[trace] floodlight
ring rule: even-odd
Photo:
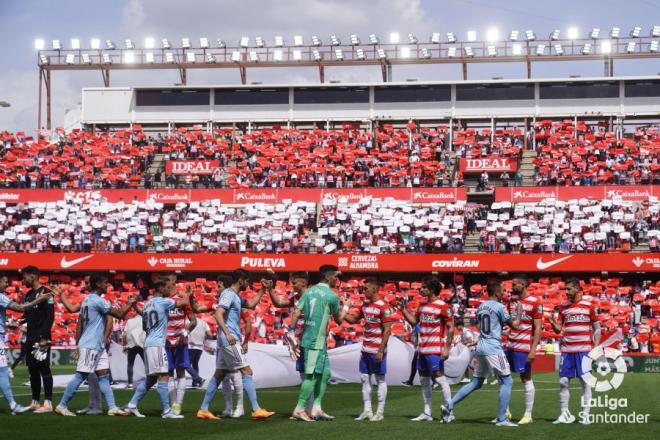
[[[451,32],[447,32],[449,33],[446,33],[447,42],[450,43],[455,43],[457,40],[455,34]]]
[[[400,56],[403,58],[409,58],[411,53],[411,52],[409,47],[401,47],[400,52]]]
[[[441,43],[441,37],[440,33],[436,33],[432,33],[430,40],[432,42],[430,43],[439,44]]]
[[[135,61],[135,55],[133,51],[125,51],[123,54],[123,62],[128,64],[136,62]]]
[[[532,30],[526,30],[525,32],[526,40],[529,41],[533,41],[536,39],[536,35],[534,31]]]
[[[626,52],[631,53],[632,53],[635,51],[635,47],[636,43],[633,41],[627,43]]]
[[[582,54],[584,55],[588,55],[591,53],[591,49],[592,47],[591,43],[585,43],[585,44],[582,49]]]
[[[148,49],[153,49],[155,46],[155,42],[153,37],[149,37],[145,38],[145,48]]]
[[[654,26],[653,26],[651,30],[650,35],[655,38],[658,37],[660,37],[660,26],[656,25]]]
[[[261,48],[263,48],[265,45],[265,43],[262,37],[256,37],[255,39],[255,43],[256,47]]]
[[[389,38],[390,44],[399,44],[400,40],[400,38],[399,33],[393,32],[394,33],[390,33]]]
[[[620,36],[620,28],[618,27],[613,27],[610,32],[610,37],[613,38],[617,38],[617,40]]]
[[[240,47],[246,48],[249,47],[249,37],[246,37],[244,36],[240,38],[240,42],[239,43]]]
[[[338,60],[343,61],[344,58],[343,53],[341,49],[336,49],[335,52],[335,56],[337,59]]]
[[[473,42],[477,40],[477,32],[473,30],[471,30],[467,32],[467,41],[469,42]]]
[[[545,49],[545,45],[543,44],[539,44],[536,49],[536,55],[538,55],[539,56],[544,54]]]
[[[447,56],[451,58],[456,56],[456,51],[457,51],[456,47],[449,47],[447,50]]]
[[[49,60],[48,57],[42,54],[39,55],[40,63],[40,64],[44,65],[49,64]]]
[[[163,38],[161,41],[162,48],[165,49],[171,49],[171,45],[168,39],[167,38]]]
[[[91,64],[91,59],[89,55],[90,54],[83,53],[81,56],[83,65],[84,64]]]
[[[426,48],[422,48],[421,50],[421,54],[422,58],[427,59],[431,58],[431,55],[428,49]]]
[[[94,39],[91,39],[90,44],[91,49],[95,49],[96,50],[100,49],[100,39],[96,38],[92,38]]]
[[[34,46],[35,50],[44,50],[45,44],[43,39],[36,39],[34,43]]]
[[[649,46],[649,51],[652,52],[656,52],[658,51],[659,43],[657,40],[652,40]]]
[[[316,35],[312,36],[312,45],[317,47],[322,45],[322,42],[320,38]]]
[[[374,34],[370,34],[369,36],[370,44],[376,45],[379,44],[379,38]]]
[[[125,39],[125,48],[131,50],[135,48],[135,46],[131,39]]]
[[[408,36],[408,40],[410,44],[417,44],[418,42],[418,40],[416,36],[415,36],[411,33],[409,33]]]
[[[190,38],[182,38],[181,43],[182,41],[182,48],[186,49],[190,49],[192,47],[191,44]]]
[[[494,28],[491,28],[487,30],[487,40],[491,42],[497,41],[499,38],[499,33],[498,29]]]
[[[561,44],[555,44],[554,46],[555,54],[558,55],[563,55],[564,53],[564,52],[563,48]]]
[[[350,38],[351,45],[360,45],[361,43],[361,42],[358,36],[354,34],[352,34],[351,33]]]
[[[202,38],[199,38],[199,44],[200,48],[205,49],[209,48],[209,42],[208,38],[204,37],[200,37]]]
[[[295,50],[293,50],[293,59],[296,61],[301,61],[302,59],[302,51],[297,49]]]
[[[236,62],[236,63],[240,62],[241,58],[241,52],[239,51],[233,51],[231,57],[232,62]]]
[[[298,35],[294,36],[294,46],[302,46],[304,45],[304,41],[302,36],[301,35]]]
[[[102,56],[102,60],[104,64],[111,64],[112,62],[112,60],[109,54],[105,53]]]
[[[469,57],[473,57],[474,55],[474,54],[473,50],[471,46],[467,46],[464,48],[465,54],[465,55]]]
[[[75,61],[75,54],[70,53],[66,55],[65,62],[67,64],[73,64]]]
[[[116,49],[116,47],[114,43],[110,39],[106,40],[106,46],[108,50],[112,50]]]
[[[276,36],[275,39],[275,46],[278,47],[283,47],[284,45],[284,40],[282,36]]]
[[[516,30],[512,30],[510,33],[509,38],[510,41],[517,41],[518,39],[519,33],[520,32]]]
[[[489,56],[496,56],[497,54],[496,46],[492,45],[489,45],[487,48],[488,57]]]
[[[223,40],[218,38],[217,40],[218,48],[226,48],[226,42]]]
[[[60,50],[62,49],[62,45],[60,40],[56,39],[54,40],[52,40],[52,49],[55,50]]]
[[[383,60],[387,58],[386,51],[383,49],[379,48],[377,51],[378,57],[379,59]]]
[[[593,28],[590,33],[590,35],[589,35],[591,39],[597,39],[599,38],[600,30],[599,28]]]
[[[174,54],[171,52],[166,52],[165,55],[165,59],[167,63],[174,63],[175,61]]]
[[[207,53],[206,56],[206,62],[209,63],[215,63],[216,61],[216,59],[214,55],[210,53]]]
[[[72,39],[71,40],[71,49],[76,50],[80,50],[80,40],[76,38]]]
[[[576,27],[572,27],[568,29],[567,33],[567,37],[572,40],[577,39],[579,35],[579,32],[577,28]]]
[[[312,51],[313,59],[318,62],[322,60],[321,54],[320,54],[319,50],[315,49]]]
[[[148,63],[153,63],[155,62],[155,58],[154,53],[150,52],[146,52],[145,55],[145,62]]]
[[[273,53],[273,57],[274,61],[278,61],[278,62],[283,60],[283,54],[282,50],[275,50]]]
[[[601,42],[601,53],[607,54],[612,52],[612,45],[611,41],[606,40]]]
[[[255,51],[250,51],[249,54],[249,58],[250,62],[258,62],[259,60],[258,53]]]
[[[522,54],[522,45],[519,43],[514,43],[512,46],[512,55],[517,56],[523,55]]]
[[[341,45],[341,41],[340,40],[337,36],[333,34],[330,38],[331,40],[331,46],[337,46]]]
[[[189,63],[195,63],[196,61],[196,55],[194,51],[187,51],[186,54],[186,62]]]
[[[642,28],[639,26],[635,26],[631,32],[630,31],[630,36],[633,38],[639,38],[641,33]]]
[[[356,54],[358,59],[361,60],[365,60],[366,58],[366,56],[363,49],[360,48],[356,50]]]
[[[550,39],[553,40],[558,40],[560,37],[560,30],[556,29],[550,34]]]

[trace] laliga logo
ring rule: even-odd
[[[604,392],[619,388],[627,371],[627,367],[620,351],[607,347],[598,346],[591,350],[588,356],[582,359],[582,367],[584,374],[582,377],[585,382],[597,392]],[[613,374],[610,380],[605,377],[611,373]]]

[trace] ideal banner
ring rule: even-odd
[[[86,190],[38,189],[34,190],[24,189],[0,189],[0,202],[11,204],[34,202],[54,202],[62,200],[83,200],[106,199],[110,202],[115,203],[122,201],[129,203],[134,200],[143,201],[151,200],[166,204],[198,202],[220,199],[221,203],[242,205],[256,203],[281,203],[286,200],[319,203],[326,199],[339,200],[344,199],[348,202],[355,202],[366,197],[385,199],[390,198],[417,203],[449,203],[467,200],[467,188],[377,188],[331,189],[264,188],[262,189],[184,189]]]
[[[517,163],[516,159],[499,157],[493,158],[486,157],[482,158],[461,158],[459,161],[459,170],[464,173],[480,173],[485,171],[488,172],[516,172],[517,168]]]
[[[625,201],[648,201],[650,197],[660,197],[660,187],[656,185],[638,186],[620,186],[604,185],[602,186],[555,186],[533,187],[499,187],[495,189],[495,200],[498,202],[505,201],[514,202],[538,202],[550,198],[564,201],[574,199],[583,199],[604,200],[611,199],[618,197]]]
[[[45,271],[85,271],[92,270],[145,271],[149,272],[175,270],[193,272],[231,271],[238,268],[260,271],[268,269],[281,272],[298,271],[317,271],[320,266],[326,264],[336,265],[343,272],[503,272],[519,271],[534,273],[571,272],[660,272],[660,255],[651,253],[550,254],[343,254],[196,254],[112,253],[108,254],[98,253],[0,253],[0,270],[16,270],[29,265],[35,265]]]
[[[220,161],[207,161],[192,160],[188,161],[166,161],[166,175],[211,175],[215,173],[215,171],[219,169],[220,165]]]

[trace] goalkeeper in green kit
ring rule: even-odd
[[[340,273],[336,266],[324,265],[319,270],[321,279],[319,283],[305,291],[303,295],[297,302],[291,319],[290,328],[294,330],[298,320],[304,318],[304,326],[301,341],[297,341],[292,330],[286,334],[294,356],[301,356],[303,360],[305,378],[302,383],[298,402],[291,418],[309,422],[316,420],[331,420],[335,418],[327,414],[322,410],[322,402],[331,373],[327,351],[327,332],[329,320],[331,315],[337,323],[341,323],[351,304],[347,301],[340,310],[340,300],[337,294],[332,290],[337,284]],[[313,392],[314,402],[311,416],[305,410],[306,402]]]

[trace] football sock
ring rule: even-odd
[[[432,415],[432,389],[431,378],[426,376],[420,376],[420,380],[422,391],[424,406],[423,412],[428,415]]]
[[[451,390],[448,382],[445,376],[440,376],[442,377],[436,377],[434,380],[435,384],[436,383],[440,386],[445,404],[447,404],[450,400],[451,402]]]
[[[170,402],[174,403],[176,399],[176,391],[177,391],[176,387],[176,383],[174,377],[170,377],[168,380],[167,384],[168,390],[168,397]]]
[[[96,410],[101,410],[101,391],[99,387],[99,380],[96,373],[90,373],[87,378],[89,395],[89,399],[88,408]]]
[[[320,378],[318,374],[307,374],[301,385],[297,407],[297,409],[305,409],[307,402],[312,395],[314,391],[315,385]]]
[[[362,394],[364,406],[364,411],[372,412],[371,392],[371,388],[372,388],[369,374],[361,374],[362,388]]]
[[[560,409],[562,413],[568,410],[569,400],[570,396],[569,391],[569,379],[565,377],[561,377],[559,382],[560,384],[559,398],[560,402]]]
[[[498,410],[498,421],[504,421],[506,418],[506,412],[509,405],[513,381],[510,375],[499,378],[499,387]]]
[[[260,408],[257,398],[256,388],[255,387],[252,378],[252,376],[248,375],[243,375],[242,379],[243,387],[247,395],[251,405],[253,412]]]
[[[201,407],[202,410],[208,410],[209,406],[216,394],[218,385],[217,380],[214,375],[209,379]]]
[[[225,403],[225,410],[232,411],[233,409],[233,403],[232,388],[231,383],[233,379],[233,374],[229,374],[224,377],[222,384],[222,390],[224,395]]]
[[[244,409],[244,388],[243,383],[242,376],[240,372],[236,372],[231,375],[231,383],[233,383],[234,391],[236,395],[236,408],[242,410]],[[230,395],[231,393],[231,386],[230,388]]]
[[[376,375],[377,387],[378,404],[377,413],[384,413],[384,409],[386,400],[388,387],[386,382],[385,375]]]
[[[98,377],[98,386],[108,406],[108,409],[112,409],[116,407],[113,391],[110,385],[110,374],[106,374]],[[100,402],[98,405],[98,409],[102,408],[101,407]]]
[[[186,388],[186,380],[184,376],[183,378],[181,378],[177,379],[176,395],[176,399],[175,401],[178,405],[182,405],[182,403],[184,399]]]
[[[486,378],[473,377],[471,381],[467,384],[462,387],[454,396],[447,405],[448,409],[452,410],[455,406],[457,404],[473,392],[481,388]]]
[[[584,413],[588,415],[590,412],[590,400],[592,396],[592,390],[588,383],[581,378],[580,377],[580,381],[582,388],[582,399],[581,404]]]
[[[63,396],[58,406],[66,407],[75,394],[76,391],[79,387],[85,380],[88,375],[87,373],[76,372],[73,378],[68,383]]]
[[[170,405],[168,389],[168,380],[158,380],[157,389],[157,393],[158,393],[163,411],[163,413],[167,413],[170,409]]]
[[[319,380],[316,381],[314,389],[314,397],[315,395],[314,404],[314,408],[321,408],[322,404],[323,398],[327,389],[328,382],[331,376],[331,372],[329,368],[325,368]]]
[[[0,388],[11,408],[15,402],[10,384],[9,376],[8,367],[0,367]]]
[[[524,382],[524,389],[525,411],[525,416],[532,417],[533,408],[535,397],[535,387],[533,382],[530,378],[530,380]]]
[[[311,393],[308,398],[307,402],[305,406],[305,409],[308,414],[311,414],[312,408],[313,410],[314,395],[315,394]],[[306,376],[304,373],[300,373],[301,382],[302,381],[304,381]]]
[[[127,406],[135,408],[139,402],[146,394],[148,390],[153,384],[148,378],[139,383],[135,390],[135,392],[131,400]]]

